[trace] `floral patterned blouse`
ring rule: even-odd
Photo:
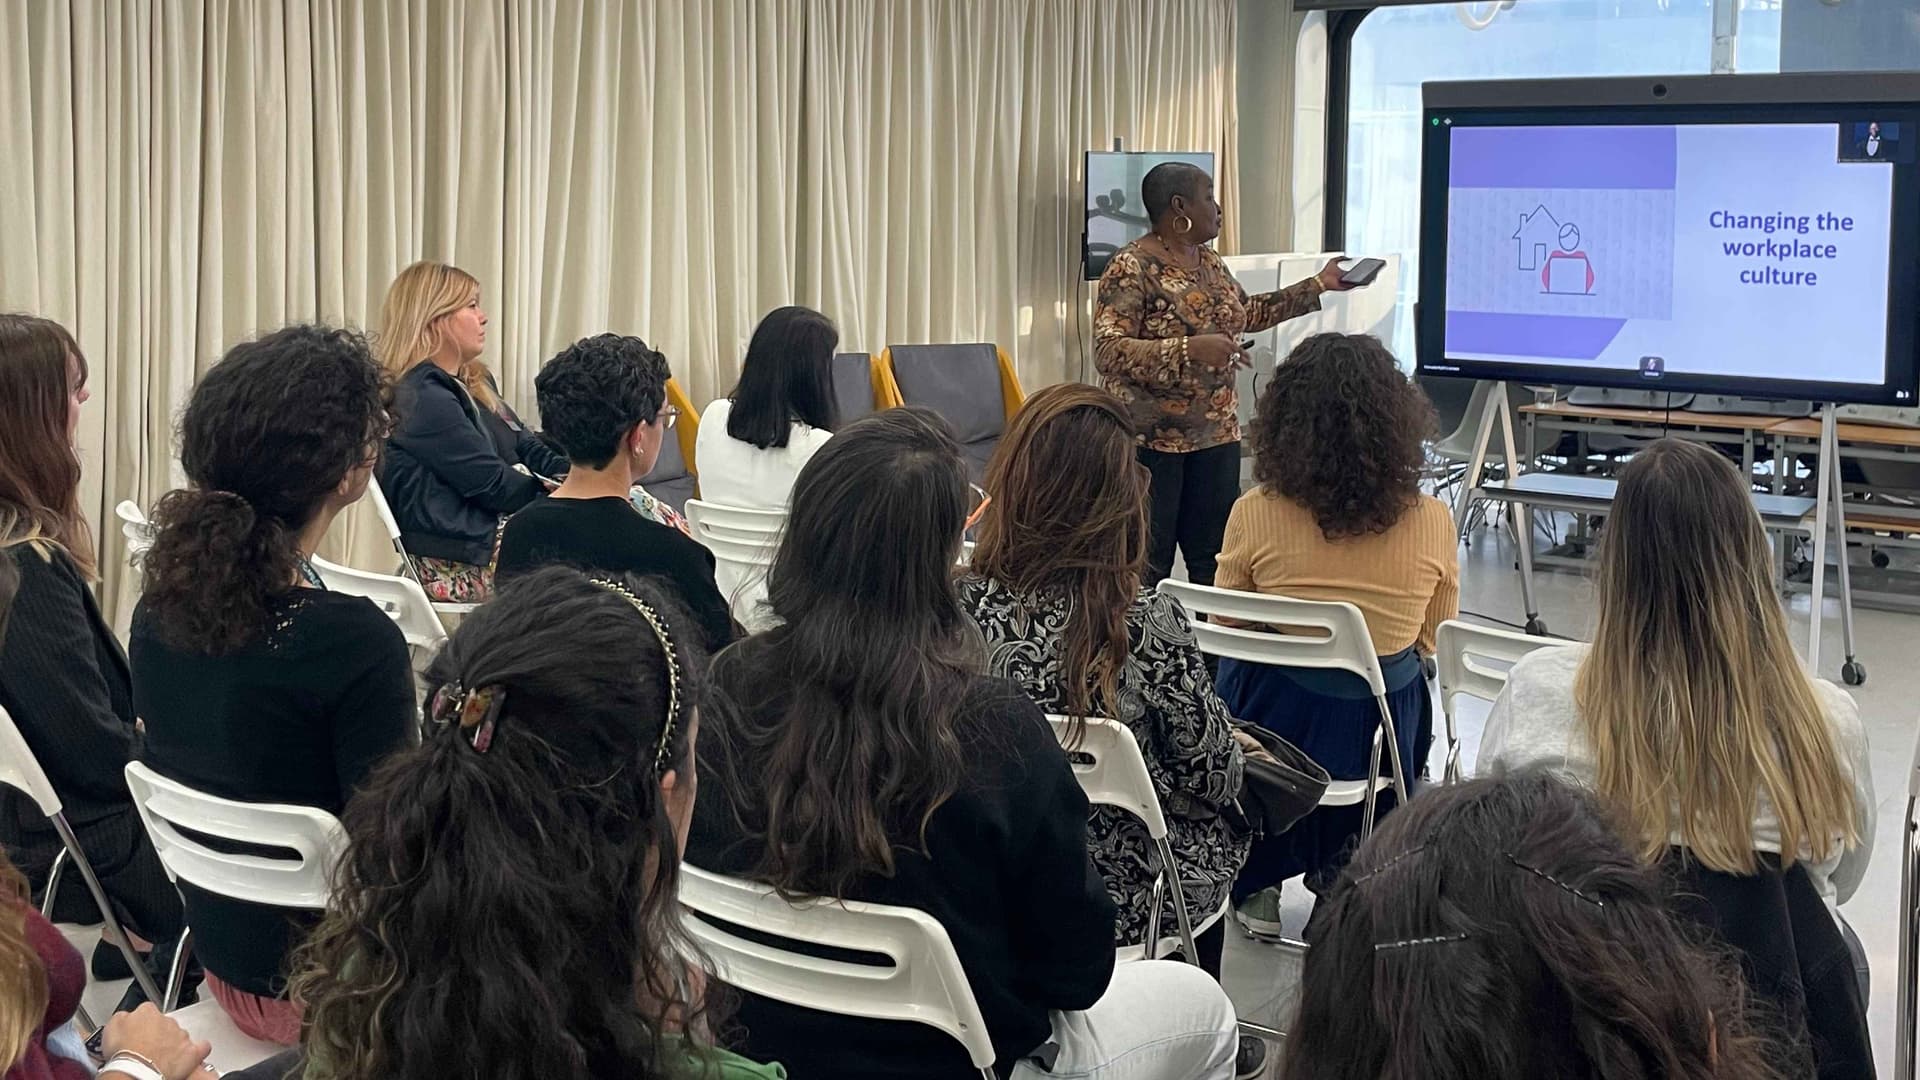
[[[1276,292],[1249,297],[1213,249],[1201,247],[1198,267],[1181,267],[1136,240],[1115,254],[1098,284],[1095,320],[1096,363],[1106,388],[1129,406],[1139,442],[1150,450],[1179,453],[1202,450],[1241,439],[1235,371],[1183,360],[1182,338],[1220,333],[1239,335],[1259,331],[1320,308],[1321,284],[1312,277]]]

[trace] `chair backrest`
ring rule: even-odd
[[[962,1043],[976,1068],[990,1069],[996,1059],[990,1036],[947,930],[932,916],[912,908],[831,899],[790,902],[765,885],[735,879],[683,864],[678,898],[695,916],[685,923],[713,964],[715,977],[737,989],[799,1007],[843,1015],[921,1023],[941,1030]],[[820,958],[730,932],[701,915],[786,942],[879,954],[892,961],[886,966]]]
[[[990,343],[890,346],[885,356],[905,404],[925,406],[939,412],[952,427],[957,441],[964,445],[998,437],[1005,432],[1007,413],[1003,391],[998,349]]]
[[[17,789],[31,798],[44,816],[51,817],[61,812],[62,804],[49,779],[17,726],[4,708],[0,706],[0,783]]]
[[[736,508],[694,499],[688,501],[685,510],[693,537],[716,557],[715,583],[727,600],[734,618],[750,631],[764,630],[772,623],[762,604],[767,594],[767,569],[772,564],[786,520],[786,512]]]
[[[1364,678],[1375,697],[1384,698],[1387,687],[1363,617],[1354,605],[1344,602],[1317,602],[1220,588],[1169,579],[1161,581],[1158,590],[1179,600],[1192,616],[1222,616],[1261,627],[1256,629],[1195,620],[1193,627],[1200,651],[1211,655],[1284,667],[1344,670]]]
[[[155,531],[139,506],[131,500],[122,500],[115,508],[115,513],[122,523],[122,531],[130,560],[135,560],[144,555],[151,546]]]
[[[1449,619],[1439,627],[1436,639],[1438,677],[1442,708],[1450,709],[1456,695],[1465,694],[1488,701],[1494,701],[1506,685],[1512,665],[1527,654],[1544,647],[1561,647],[1565,642],[1499,629],[1474,625]]]
[[[831,385],[837,421],[842,425],[869,415],[877,410],[872,357],[865,353],[838,353],[831,360]]]
[[[169,878],[184,880],[216,894],[238,900],[277,907],[322,910],[329,904],[329,874],[346,845],[345,831],[332,815],[313,807],[238,802],[208,795],[157,773],[138,760],[126,765],[126,776],[136,807]],[[289,849],[293,855],[234,854],[213,849],[200,840],[199,836],[274,849]]]
[[[767,510],[736,507],[695,499],[687,502],[686,515],[696,540],[704,541],[706,536],[720,536],[751,543],[776,544],[785,527],[787,516],[784,510]]]
[[[417,582],[403,577],[384,575],[332,563],[314,555],[310,561],[328,588],[336,592],[364,597],[374,602],[398,625],[409,645],[434,649],[447,638],[447,633],[428,596]]]
[[[1052,713],[1047,717],[1060,744],[1073,756],[1072,768],[1089,802],[1122,809],[1140,818],[1155,841],[1167,836],[1167,826],[1157,792],[1137,741],[1131,730],[1116,720],[1093,717],[1085,718],[1078,743],[1070,743],[1073,719]]]

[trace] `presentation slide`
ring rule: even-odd
[[[1618,125],[1531,127],[1459,126],[1451,131],[1447,197],[1444,344],[1447,357],[1461,360],[1639,372],[1651,386],[1672,373],[1878,385],[1886,379],[1890,253],[1896,163],[1911,163],[1914,148],[1897,127],[1863,119],[1857,123]]]

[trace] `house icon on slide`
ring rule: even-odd
[[[1541,274],[1542,292],[1584,294],[1591,292],[1594,279],[1592,268],[1586,253],[1579,249],[1581,238],[1579,229],[1571,222],[1561,222],[1543,205],[1538,205],[1535,210],[1520,216],[1518,227],[1512,237],[1516,245],[1516,269],[1521,272]]]

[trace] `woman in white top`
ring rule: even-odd
[[[792,487],[802,467],[831,436],[835,421],[830,367],[838,342],[837,330],[827,316],[806,307],[790,306],[774,310],[761,321],[749,344],[738,383],[728,398],[712,401],[702,416],[695,452],[702,501],[750,509],[786,510]]]
[[[1539,650],[1517,664],[1486,725],[1480,756],[1482,774],[1539,765],[1590,786],[1614,803],[1639,855],[1653,862],[1671,845],[1685,846],[1708,869],[1736,874],[1756,872],[1756,852],[1779,853],[1785,865],[1800,859],[1829,903],[1844,902],[1858,886],[1869,859],[1875,807],[1865,734],[1855,703],[1843,690],[1806,672],[1792,646],[1774,589],[1768,542],[1742,477],[1720,454],[1700,444],[1665,438],[1640,452],[1623,472],[1602,543],[1597,576],[1598,622],[1592,645]]]

